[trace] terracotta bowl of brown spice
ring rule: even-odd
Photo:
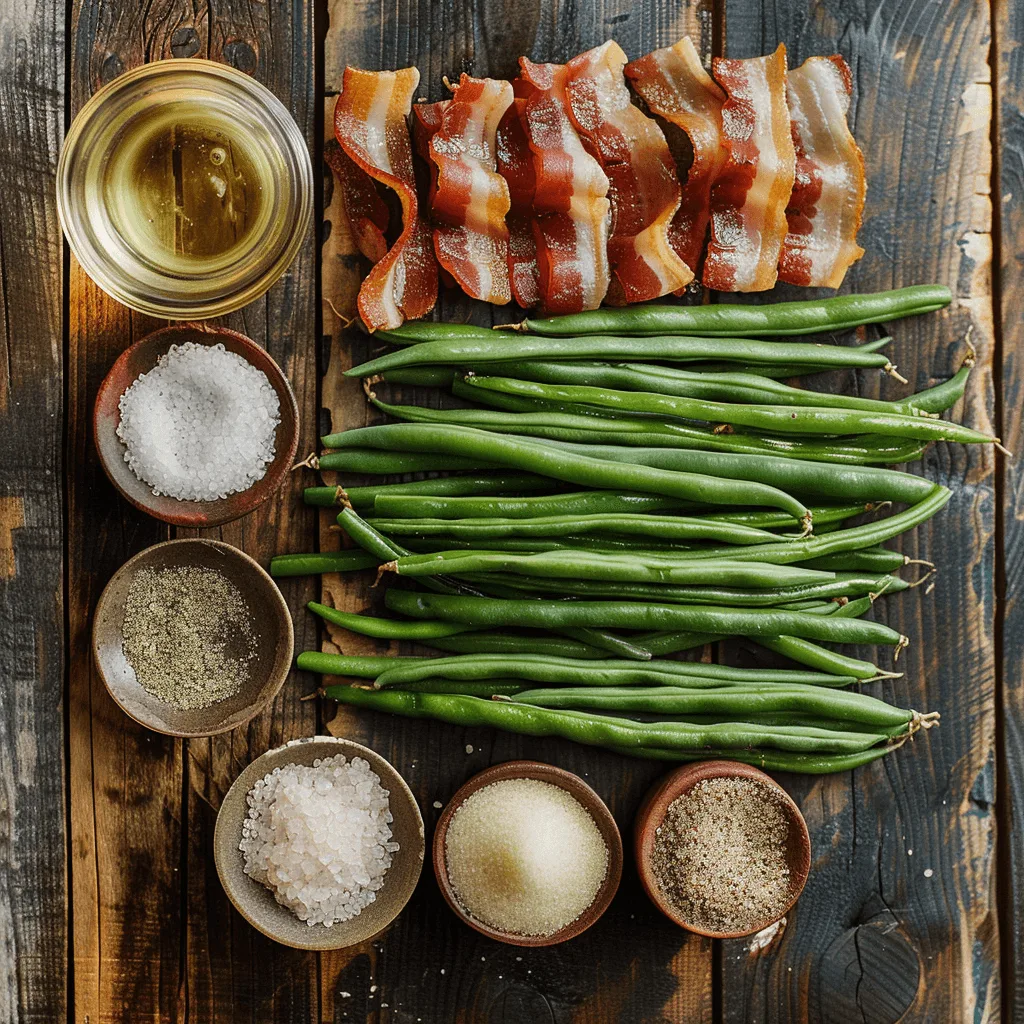
[[[204,539],[179,539],[152,545],[128,560],[112,577],[100,597],[93,619],[92,641],[95,664],[111,696],[126,714],[153,731],[180,737],[210,736],[247,723],[277,695],[290,669],[293,651],[293,628],[287,605],[269,575],[250,557],[227,543]]]
[[[790,911],[804,888],[810,868],[810,839],[805,820],[795,802],[770,776],[750,765],[728,761],[708,761],[686,765],[666,776],[649,791],[635,818],[634,849],[641,882],[650,899],[671,921],[688,930],[710,938],[731,939],[752,935],[779,921]]]

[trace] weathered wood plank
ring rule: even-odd
[[[322,957],[322,1020],[359,1020],[387,1012],[397,1020],[525,1022],[535,1020],[584,1024],[612,1021],[711,1021],[711,944],[678,931],[654,910],[629,871],[612,909],[590,931],[563,949],[517,949],[493,943],[461,925],[444,905],[428,867],[410,905],[384,936],[366,946]],[[444,93],[442,75],[453,78],[464,70],[479,75],[514,77],[520,53],[538,60],[564,60],[613,35],[632,57],[691,33],[710,49],[710,6],[703,3],[561,3],[461,2],[443,5],[403,2],[389,9],[367,8],[337,0],[332,6],[325,61],[325,88],[337,90],[345,63],[373,69],[417,65],[422,75],[419,95],[438,100]],[[610,804],[628,841],[633,812],[647,787],[663,769],[557,741],[532,740],[478,729],[467,730],[342,710],[334,725],[345,735],[378,749],[406,776],[421,805],[429,836],[442,804],[467,777],[493,763],[525,756],[555,763],[584,775]],[[361,271],[331,180],[327,178],[322,282],[325,332],[330,338],[321,398],[333,430],[361,425],[372,419],[357,382],[342,379],[341,372],[373,347],[358,332],[342,330],[336,312],[351,317]],[[369,581],[324,577],[324,601],[352,610],[364,610],[372,601]],[[441,301],[441,317],[491,322],[492,310],[446,294]],[[339,631],[328,635],[325,649],[372,653],[388,651],[387,645]],[[337,547],[332,514],[323,515],[321,546]],[[331,137],[332,96],[325,104],[325,139]]]
[[[902,705],[941,711],[943,728],[868,769],[833,778],[790,781],[812,829],[814,872],[784,934],[772,949],[758,956],[741,943],[725,944],[721,979],[724,1020],[893,1021],[908,1009],[912,1020],[993,1020],[999,1017],[999,957],[993,882],[995,864],[994,775],[994,464],[991,452],[940,447],[930,451],[916,471],[954,488],[954,499],[936,520],[901,541],[904,552],[936,561],[942,573],[931,596],[917,591],[891,599],[875,613],[913,638],[901,679],[878,690]],[[794,64],[812,54],[842,52],[852,66],[856,86],[855,133],[864,148],[869,179],[866,219],[860,238],[868,253],[848,276],[846,290],[863,291],[931,281],[949,283],[957,297],[950,311],[895,326],[895,359],[916,388],[945,377],[957,368],[969,327],[980,357],[960,417],[982,430],[991,428],[993,339],[990,278],[988,10],[984,5],[962,3],[846,4],[729,0],[726,9],[726,53],[739,58],[768,52],[784,40]],[[861,380],[864,393],[878,393],[878,380]]]
[[[1000,651],[1002,719],[1000,741],[1002,760],[999,787],[1001,941],[1004,945],[1003,1018],[1009,1022],[1024,1021],[1024,841],[1024,672],[1024,606],[1019,595],[1024,576],[1024,477],[1018,459],[1001,461],[999,482],[1002,513],[1002,575],[998,578],[1000,603],[996,611],[1001,620]],[[1018,298],[1024,285],[1024,208],[1024,12],[1020,4],[999,0],[994,5],[994,78],[998,134],[994,184],[999,228],[996,253],[999,287],[996,293],[997,336],[1001,350],[997,355],[997,375],[1001,370],[998,426],[1009,450],[1024,451],[1024,412],[1021,408],[1024,385],[1024,334]]]
[[[297,700],[302,693],[290,682],[271,712],[232,736],[192,744],[185,757],[181,744],[156,737],[133,725],[114,707],[93,675],[87,649],[89,614],[102,584],[130,552],[170,532],[123,507],[97,469],[86,425],[97,383],[116,354],[130,341],[155,326],[111,303],[73,266],[70,333],[74,367],[70,400],[75,473],[69,484],[73,529],[71,536],[72,695],[75,706],[93,711],[73,718],[72,743],[75,909],[76,1004],[80,1020],[181,1019],[187,1011],[195,1020],[314,1020],[317,1009],[316,960],[281,949],[259,936],[230,909],[212,867],[212,825],[219,798],[241,768],[267,747],[315,729],[315,710]],[[76,109],[95,86],[144,61],[173,56],[210,56],[256,75],[288,103],[311,139],[313,118],[312,6],[300,1],[268,4],[235,3],[212,11],[207,4],[170,4],[156,10],[83,2],[75,8],[73,77]],[[304,426],[315,421],[316,368],[312,297],[314,286],[312,232],[302,259],[265,298],[227,321],[270,349],[294,385]],[[291,488],[244,522],[216,532],[265,562],[276,549],[309,547],[314,523]],[[295,612],[310,595],[298,585],[288,589]]]
[[[0,481],[0,673],[4,697],[0,711],[0,1020],[52,1022],[66,1015],[67,932],[66,823],[64,783],[64,656],[62,504],[63,354],[61,315],[63,288],[62,241],[56,213],[54,179],[64,113],[64,6],[51,0],[17,0],[0,8],[0,173],[6,187],[0,193],[0,278],[4,284],[0,306]]]

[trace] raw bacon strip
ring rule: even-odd
[[[849,67],[840,55],[811,58],[788,75],[787,94],[796,159],[796,179],[787,210],[788,229],[779,266],[779,280],[805,286],[839,287],[849,266],[863,255],[864,250],[855,243],[865,201],[864,159],[848,128],[846,119],[853,87]]]
[[[608,251],[613,277],[606,300],[616,305],[649,300],[683,288],[693,279],[693,271],[681,260],[669,243],[668,230],[682,195],[674,161],[660,127],[632,103],[623,73],[627,58],[620,46],[611,40],[574,58],[567,65],[566,93],[570,118],[591,152],[599,161],[610,181],[611,227]]]
[[[396,328],[407,318],[419,318],[431,310],[437,298],[437,269],[429,226],[419,217],[409,133],[406,121],[419,79],[418,69],[409,68],[393,72],[369,72],[347,67],[344,74],[343,88],[335,109],[335,135],[347,155],[371,177],[393,189],[399,196],[404,220],[401,233],[387,254],[373,267],[360,288],[357,307],[364,322],[370,330]]]
[[[520,60],[524,84],[524,121],[536,178],[534,229],[537,247],[540,292],[544,311],[555,316],[598,307],[607,292],[610,278],[607,257],[609,217],[608,179],[597,160],[586,151],[567,113],[565,88],[568,75],[565,65],[535,64],[523,56]]]
[[[722,145],[722,109],[726,95],[703,68],[698,54],[690,38],[685,37],[673,46],[657,50],[627,65],[624,72],[649,109],[684,131],[692,145],[693,159],[682,188],[680,204],[669,229],[669,238],[675,251],[691,270],[696,270],[703,249],[710,216],[710,191],[727,157]]]
[[[723,108],[723,140],[728,158],[711,191],[711,234],[703,274],[704,285],[718,290],[744,292],[759,291],[771,288],[777,280],[777,268],[788,226],[785,212],[794,183],[795,156],[786,101],[786,49],[782,43],[772,56],[742,60],[714,58],[713,74],[728,96]]]
[[[417,158],[414,162],[414,168],[420,205],[426,219],[432,204],[436,189],[437,169],[431,159],[429,146],[431,140],[441,125],[443,114],[450,101],[443,100],[432,103],[415,103],[412,108],[412,134],[414,151]],[[440,283],[447,288],[455,287],[456,282],[444,267],[439,267]]]
[[[531,155],[523,121],[524,100],[517,95],[499,123],[496,138],[497,169],[508,184],[510,199],[510,210],[506,217],[509,234],[508,260],[511,291],[516,302],[525,309],[534,306],[540,301],[537,248],[533,230],[533,207],[536,185]],[[523,85],[518,78],[513,84],[514,91]]]
[[[354,240],[360,252],[375,265],[387,253],[387,243],[384,234],[388,227],[389,217],[387,206],[377,191],[373,179],[349,158],[335,141],[331,141],[324,147],[324,158],[336,177],[341,190],[342,202]]]
[[[495,141],[498,124],[513,100],[512,86],[506,81],[473,78],[463,74],[443,115],[442,123],[429,142],[430,156],[437,170],[436,186],[431,198],[431,211],[438,224],[434,232],[434,246],[438,260],[470,297],[498,304],[507,304],[511,298],[508,260],[509,232],[504,219],[510,208],[509,187],[498,172]]]

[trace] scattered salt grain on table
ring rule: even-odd
[[[278,395],[263,372],[220,344],[208,346],[190,342],[170,348],[151,371],[138,377],[119,399],[120,419],[117,434],[126,447],[124,458],[137,477],[152,487],[153,493],[188,500],[212,500],[245,490],[262,478],[275,455],[275,432],[281,418]]]
[[[239,850],[244,854],[244,872],[273,891],[276,900],[309,924],[330,926],[357,916],[375,900],[400,844],[392,840],[389,794],[365,759],[337,755],[306,766],[291,764],[273,771],[257,782],[246,798],[250,809],[244,822]]]
[[[449,879],[461,906],[473,916],[502,932],[525,935],[552,935],[578,918],[593,902],[608,871],[608,849],[592,816],[573,796],[560,787],[535,779],[506,779],[487,785],[469,796],[453,815],[447,832],[445,850]]]

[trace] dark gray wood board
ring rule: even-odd
[[[811,827],[814,856],[812,876],[785,933],[770,955],[751,954],[742,943],[726,943],[722,959],[723,1021],[779,1020],[892,1022],[907,1009],[909,1021],[993,1020],[999,1017],[999,960],[995,884],[995,475],[991,450],[935,445],[913,470],[954,489],[953,500],[935,519],[894,544],[913,557],[930,559],[940,567],[933,592],[909,591],[878,603],[874,614],[911,637],[912,645],[899,661],[905,678],[874,687],[877,694],[905,706],[942,712],[942,727],[881,762],[836,778],[789,780]],[[868,180],[866,219],[859,238],[867,254],[849,273],[843,290],[866,291],[933,281],[949,284],[956,298],[948,311],[891,325],[893,358],[916,389],[946,378],[959,367],[969,329],[979,360],[958,418],[982,430],[992,430],[994,337],[991,293],[989,13],[978,4],[793,2],[726,0],[725,53],[740,58],[767,52],[783,39],[793,66],[811,55],[841,52],[852,67],[856,90],[851,122],[864,150]],[[854,383],[866,394],[878,394],[878,375]],[[884,393],[894,396],[903,390],[886,382]]]
[[[66,1012],[68,898],[66,868],[64,762],[63,449],[63,392],[64,350],[61,326],[63,294],[62,240],[56,212],[54,182],[64,109],[64,7],[54,1],[0,6],[0,227],[0,487],[0,893],[0,1020],[63,1020]]]
[[[999,684],[997,689],[999,850],[1000,872],[998,882],[1004,980],[1004,1020],[1015,1022],[1024,1021],[1024,607],[1019,590],[1024,582],[1024,524],[1020,521],[1024,500],[1024,479],[1019,458],[1024,449],[1024,328],[1020,298],[1024,285],[1024,74],[1024,9],[1021,4],[1001,1],[994,5],[993,44],[993,73],[996,157],[992,187],[995,218],[996,261],[994,267],[994,293],[998,343],[996,407],[997,424],[1014,459],[1000,459],[998,478],[997,583],[998,606],[996,619]]]

